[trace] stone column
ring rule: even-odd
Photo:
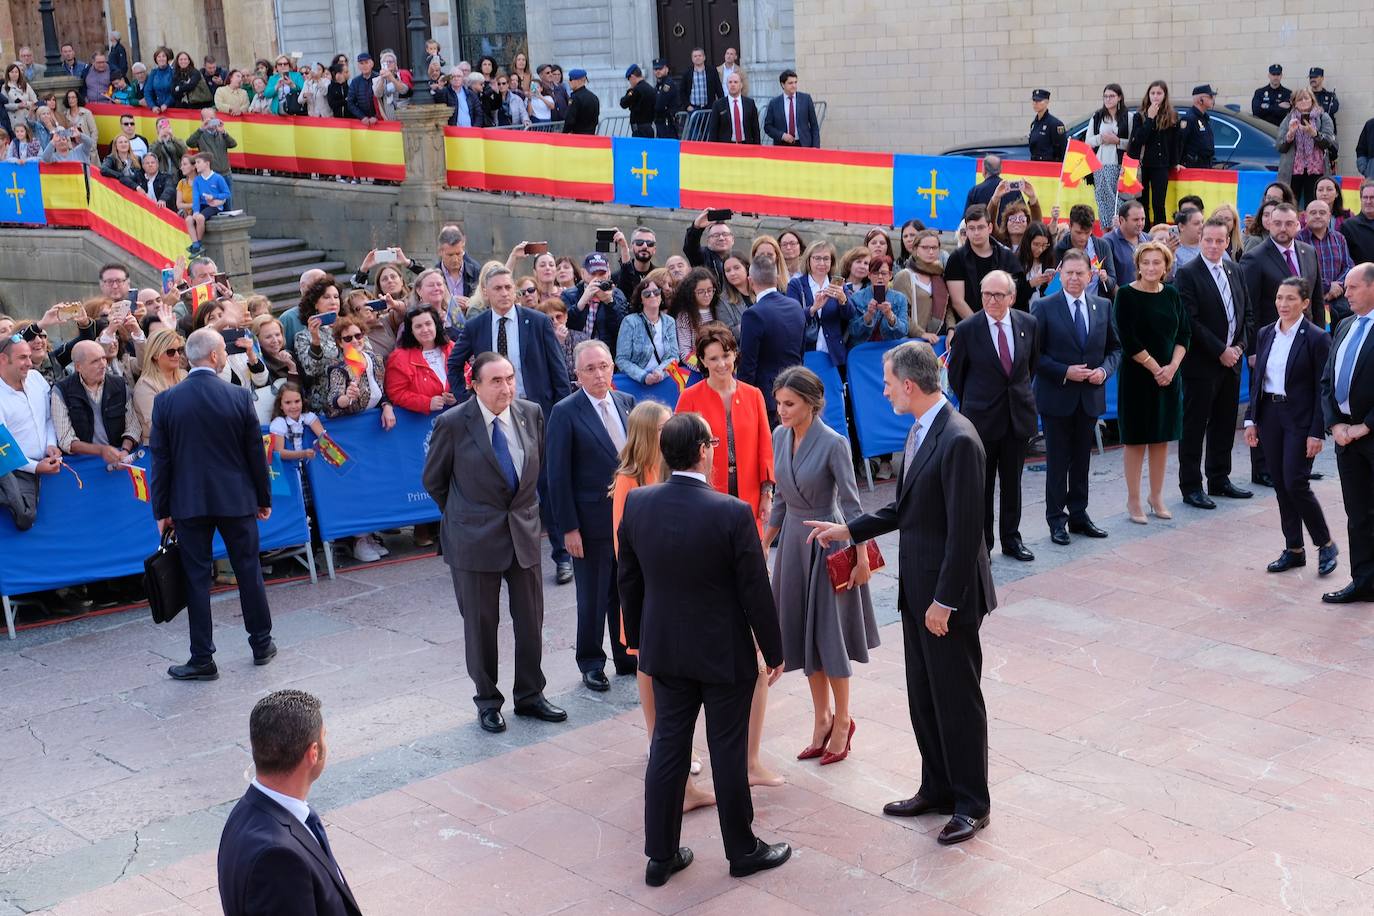
[[[397,227],[397,242],[410,257],[421,260],[434,249],[440,218],[438,196],[445,186],[446,168],[443,131],[452,110],[444,105],[412,105],[397,111],[397,117],[402,125],[406,179],[402,182],[394,221]]]
[[[256,224],[256,217],[247,214],[235,216],[220,215],[206,223],[203,245],[203,254],[214,261],[219,270],[228,274],[230,283],[235,292],[245,295],[254,291],[250,260],[250,235],[252,227]]]

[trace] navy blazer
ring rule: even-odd
[[[360,916],[361,911],[349,886],[307,827],[255,786],[250,786],[231,812],[223,828],[218,853],[218,887],[225,916],[257,916],[261,914],[290,914],[294,916]]]
[[[1239,265],[1244,279],[1250,306],[1249,315],[1251,323],[1247,329],[1250,342],[1247,352],[1253,354],[1255,350],[1255,329],[1277,321],[1276,294],[1281,281],[1291,275],[1283,256],[1272,239],[1265,239],[1243,255]],[[1314,247],[1295,238],[1292,244],[1300,274],[1314,292],[1311,305],[1312,313],[1318,324],[1325,324],[1325,308],[1320,296],[1321,282],[1319,262]]]
[[[736,374],[739,380],[753,385],[762,391],[769,414],[774,414],[773,381],[784,368],[801,364],[806,312],[799,302],[774,290],[762,298],[742,314],[739,343],[740,351]]]
[[[539,404],[546,418],[555,403],[568,395],[571,390],[568,371],[561,346],[555,337],[550,319],[541,312],[521,306],[512,309],[519,323],[520,377],[524,390],[523,398]],[[459,332],[447,362],[449,387],[460,404],[472,394],[465,381],[464,368],[470,358],[493,349],[492,310],[486,309],[467,320]]]
[[[620,456],[588,395],[579,390],[559,401],[549,415],[546,436],[546,460],[549,495],[553,516],[562,532],[578,530],[584,539],[612,539],[612,501],[609,494]],[[635,405],[634,398],[626,393],[612,390],[610,394],[622,424],[628,433],[628,415]]]
[[[998,351],[985,312],[979,311],[959,322],[955,329],[948,365],[949,383],[960,404],[960,412],[972,422],[983,441],[993,441],[1009,435],[1027,439],[1036,433],[1038,416],[1030,378],[1039,364],[1037,320],[1027,313],[1012,309],[1008,313],[1014,339],[1012,347],[1012,372],[1010,378],[1003,372]]]
[[[1302,318],[1290,350],[1284,376],[1285,398],[1299,429],[1306,428],[1308,438],[1325,439],[1326,426],[1321,403],[1321,379],[1327,360],[1334,349],[1330,335],[1306,318]],[[1260,328],[1256,348],[1256,362],[1250,376],[1250,398],[1244,418],[1257,424],[1265,412],[1273,408],[1272,402],[1263,401],[1261,397],[1267,365],[1277,330],[1277,323]]]
[[[798,91],[795,96],[796,146],[816,148],[820,147],[820,127],[813,101],[809,94]],[[763,128],[765,133],[772,138],[775,144],[781,144],[781,139],[784,134],[789,133],[784,94],[780,94],[769,101],[766,111]]]
[[[1037,324],[1039,353],[1033,384],[1035,403],[1041,415],[1068,417],[1080,408],[1088,417],[1100,417],[1106,410],[1105,386],[1066,380],[1067,370],[1070,365],[1085,365],[1091,369],[1102,368],[1109,379],[1118,369],[1122,354],[1111,316],[1111,301],[1102,297],[1083,295],[1088,314],[1088,336],[1086,346],[1080,348],[1067,293],[1062,291],[1032,303],[1031,312]]]
[[[270,485],[260,425],[250,391],[222,381],[213,371],[192,371],[185,380],[158,394],[153,403],[152,418],[150,486],[153,512],[156,519],[224,518],[254,516],[260,507],[271,507]]]
[[[847,359],[847,330],[855,314],[848,297],[843,305],[832,298],[828,298],[819,315],[813,316],[811,310],[816,302],[807,275],[791,279],[788,283],[786,296],[803,305],[805,318],[804,349],[809,352],[816,349],[817,336],[824,333],[827,349],[831,356],[832,363],[838,367],[845,366]]]

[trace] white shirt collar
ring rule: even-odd
[[[1295,321],[1289,330],[1283,331],[1282,320],[1276,321],[1275,326],[1276,334],[1281,335],[1287,338],[1294,338],[1302,326],[1302,320]]]
[[[984,314],[989,324],[991,330],[995,333],[997,326],[1003,322],[1006,323],[1005,327],[1010,333],[1011,323],[1011,315],[1010,311],[999,321],[991,316],[988,312],[984,311]]]
[[[1282,246],[1275,240],[1271,236],[1271,240],[1276,248],[1278,250],[1282,253],[1286,253],[1290,251],[1294,251],[1295,247],[1294,243],[1290,242],[1288,246]]]
[[[922,437],[929,432],[937,415],[947,402],[946,398],[942,395],[933,406],[916,418],[916,422],[920,424]]]
[[[481,400],[477,398],[478,404],[484,419],[484,424],[489,430],[493,420],[500,419],[507,429],[513,428],[512,425],[511,410],[509,405],[499,414],[493,414]]]
[[[778,292],[777,287],[770,287],[758,292],[755,296],[755,302],[761,301],[766,296],[772,293]]]
[[[690,478],[701,482],[710,485],[705,475],[701,473],[693,471],[673,471],[672,476],[681,476]]]
[[[284,808],[304,826],[310,813],[309,805],[305,801],[292,796],[286,795],[266,787],[255,778],[251,784],[269,798]]]
[[[609,403],[614,412],[615,405],[609,389],[604,397],[599,399],[590,394],[588,390],[583,387],[582,391],[595,408],[599,411],[601,403]]]

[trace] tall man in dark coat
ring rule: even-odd
[[[587,72],[582,69],[574,69],[568,73],[570,92],[568,111],[564,121],[563,132],[577,134],[592,135],[596,133],[599,122],[600,101],[596,95],[587,88]]]
[[[1032,391],[1043,422],[1046,451],[1046,518],[1054,544],[1068,545],[1070,532],[1100,539],[1108,535],[1088,517],[1089,469],[1095,426],[1106,409],[1105,382],[1116,371],[1122,355],[1112,321],[1110,300],[1087,293],[1086,288],[1092,273],[1088,255],[1075,248],[1065,252],[1057,272],[1064,289],[1032,304],[1040,350]]]
[[[218,375],[229,362],[224,340],[218,331],[204,327],[187,337],[184,354],[192,369],[184,381],[156,395],[152,412],[150,487],[153,511],[160,533],[175,529],[185,578],[191,654],[187,664],[169,667],[168,674],[177,680],[214,680],[218,678],[209,596],[213,573],[212,541],[216,530],[220,533],[237,580],[243,619],[256,665],[267,665],[278,652],[270,634],[272,624],[259,558],[259,523],[271,515],[270,485],[260,426],[250,391],[222,381]]]
[[[787,68],[779,76],[782,93],[770,100],[765,113],[764,130],[773,140],[775,145],[820,148],[820,127],[813,101],[810,95],[797,90],[798,78],[796,71]]]
[[[645,781],[646,884],[658,887],[693,861],[691,849],[678,846],[695,723],[703,705],[722,837],[732,876],[742,877],[783,864],[792,853],[787,843],[767,844],[755,836],[747,770],[749,713],[758,676],[757,652],[761,652],[772,684],[780,676],[784,659],[780,627],[752,508],[738,499],[715,491],[708,482],[717,441],[699,413],[671,416],[660,433],[661,451],[673,475],[663,485],[637,488],[629,493],[619,531],[619,582],[628,644],[639,651],[639,669],[652,677],[657,717]],[[665,519],[674,520],[671,536],[665,536]]]
[[[922,761],[922,782],[914,797],[885,805],[885,815],[907,817],[930,813],[953,815],[937,837],[944,846],[970,839],[989,822],[987,714],[980,686],[982,654],[978,633],[983,617],[997,605],[988,554],[976,516],[967,509],[982,502],[984,452],[976,429],[942,397],[939,362],[928,345],[912,341],[884,353],[885,390],[895,412],[915,417],[906,443],[894,501],[845,525],[819,521],[807,522],[822,545],[848,541],[862,542],[895,530],[900,530],[898,605],[902,621],[909,707]]]
[[[709,136],[714,142],[756,145],[761,143],[757,107],[752,99],[742,94],[743,79],[737,72],[733,72],[727,80],[727,94],[712,105],[712,126]]]
[[[655,131],[658,139],[679,139],[674,115],[682,109],[677,82],[670,74],[669,64],[666,59],[658,58],[653,61],[655,80]]]
[[[620,107],[628,110],[632,137],[654,138],[654,130],[656,94],[644,78],[641,68],[636,64],[631,64],[624,73],[628,84],[627,91],[620,101]]]
[[[1031,314],[1012,309],[1016,290],[1014,278],[1005,271],[995,270],[984,277],[981,287],[982,309],[957,324],[948,363],[949,383],[960,404],[960,412],[972,422],[980,437],[986,456],[984,503],[984,532],[989,551],[993,544],[993,487],[1000,483],[998,522],[1003,554],[1021,561],[1034,561],[1034,554],[1024,545],[1019,530],[1021,511],[1021,481],[1028,443],[1037,430],[1037,411],[1030,378],[1039,364],[1038,327]]]
[[[723,97],[724,93],[719,74],[715,68],[706,65],[706,55],[702,48],[694,48],[691,53],[692,66],[685,70],[678,81],[679,101],[679,110],[690,112],[700,109],[711,109],[716,101]]]

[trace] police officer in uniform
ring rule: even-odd
[[[583,69],[574,69],[568,73],[569,85],[572,91],[569,99],[568,112],[564,120],[563,133],[595,135],[599,121],[599,111],[600,103],[598,97],[587,88],[587,72]]]
[[[1199,168],[1210,169],[1214,167],[1214,137],[1210,122],[1210,110],[1215,106],[1215,90],[1208,83],[1193,87],[1193,107],[1180,119],[1180,165],[1186,168]]]
[[[1069,141],[1064,123],[1048,112],[1048,103],[1052,93],[1045,89],[1035,89],[1032,94],[1032,104],[1035,114],[1028,137],[1029,152],[1032,161],[1063,161]]]
[[[669,63],[666,59],[660,58],[653,61],[654,74],[656,79],[654,122],[657,137],[661,139],[678,139],[678,134],[675,122],[675,115],[678,109],[679,99],[678,85],[670,74]]]
[[[1270,83],[1255,90],[1252,97],[1251,114],[1278,126],[1291,109],[1291,91],[1282,85],[1283,67],[1279,64],[1273,64],[1268,69]]]
[[[641,68],[633,63],[626,70],[625,77],[629,85],[627,91],[620,101],[620,107],[629,111],[629,120],[632,136],[642,138],[655,138],[654,129],[656,94],[644,79]]]
[[[1340,107],[1340,103],[1334,91],[1324,87],[1324,69],[1320,67],[1311,67],[1309,71],[1309,84],[1314,94],[1318,107],[1332,118],[1333,130],[1338,131],[1335,116]],[[1335,171],[1335,165],[1337,157],[1337,147],[1334,142],[1327,151],[1330,159],[1330,164],[1333,174]]]

